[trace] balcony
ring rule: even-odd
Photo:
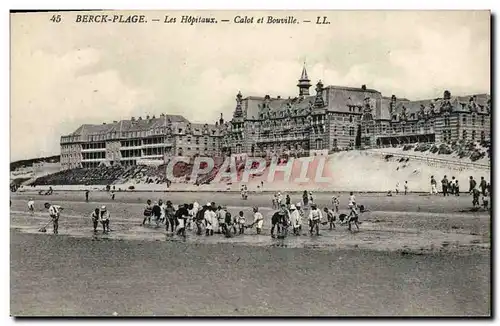
[[[106,148],[95,148],[83,149],[82,147],[81,152],[85,153],[92,152],[105,152],[106,150]]]

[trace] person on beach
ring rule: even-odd
[[[474,208],[478,207],[480,206],[479,199],[481,193],[477,188],[473,188],[475,189],[472,189],[473,201],[472,203]]]
[[[302,206],[300,202],[298,202],[295,206],[297,211],[299,214],[298,228],[299,228],[298,232],[301,233],[302,231],[302,221],[304,220],[305,214],[304,209],[303,211]]]
[[[89,200],[89,190],[86,190],[85,193],[85,201],[88,202]]]
[[[176,224],[175,221],[175,209],[172,203],[169,199],[166,203],[165,212],[166,217],[165,218],[166,231],[174,232]]]
[[[245,224],[246,218],[245,220],[244,212],[242,211],[239,212],[238,220],[239,234],[244,234]]]
[[[218,206],[217,213],[216,211],[217,217],[217,218],[220,230],[219,229],[220,233],[221,233],[225,235],[227,233],[226,216],[226,211],[222,206]]]
[[[292,225],[293,234],[297,236],[300,235],[301,216],[296,206],[296,205],[291,204],[293,205],[290,205],[290,212],[291,210],[290,217]]]
[[[164,201],[162,200],[159,201],[160,205],[161,212],[160,221],[162,223],[166,223],[166,202],[162,202]]]
[[[193,227],[194,219],[196,215],[196,210],[194,209],[194,205],[195,204],[191,203],[187,206],[187,211],[188,215],[185,226],[186,230],[192,231]]]
[[[354,196],[353,192],[350,192],[349,202],[348,204],[350,212],[349,213],[347,220],[347,222],[352,218],[356,218],[357,220],[358,215],[357,211],[357,207],[355,195]]]
[[[58,221],[60,217],[60,212],[63,208],[62,207],[58,205],[54,205],[47,202],[44,205],[45,208],[48,209],[49,215],[52,220],[53,226],[53,234],[57,235],[58,233]]]
[[[309,192],[309,201],[312,205],[314,203],[314,199],[313,194],[312,192]]]
[[[231,232],[232,226],[233,228],[232,216],[230,212],[226,209],[225,222],[226,229],[225,236],[228,238],[233,236],[233,233]]]
[[[442,190],[443,196],[448,196],[448,187],[449,183],[446,174],[443,179],[441,181],[442,186]]]
[[[115,190],[113,190],[115,189],[111,190],[111,200],[113,200],[114,202],[115,198]]]
[[[481,180],[479,186],[481,190],[483,196],[487,195],[486,194],[487,183],[483,176],[482,175]]]
[[[285,213],[281,215],[280,214],[279,227],[280,231],[279,234],[279,238],[286,238],[286,237],[288,233],[288,228],[291,224],[290,215],[290,213],[285,204],[281,204],[281,210]]]
[[[291,198],[289,194],[287,194],[285,198],[285,203],[287,207],[290,207],[291,203]]]
[[[456,190],[455,186],[456,188],[455,178],[453,175],[450,181],[449,180],[449,184],[448,186],[449,192],[451,195],[455,195],[456,194]]]
[[[336,215],[339,211],[340,202],[338,196],[334,195],[332,197],[332,205],[334,213],[336,213]]]
[[[198,210],[195,219],[196,229],[196,234],[200,236],[201,234],[202,236],[205,220],[205,213],[207,209],[207,206],[203,206]]]
[[[395,187],[396,194],[399,194],[399,187],[400,183],[398,181],[396,184],[396,189]]]
[[[308,194],[306,190],[304,190],[302,197],[304,206],[307,207],[309,202],[309,198]]]
[[[275,229],[275,227],[277,232],[279,235],[281,231],[280,226],[280,222],[284,217],[285,213],[284,209],[280,209],[272,215],[271,221],[272,225],[271,230],[271,237],[274,238],[275,238],[275,232],[274,234]]]
[[[253,207],[254,218],[253,223],[249,226],[252,227],[255,225],[256,225],[256,231],[258,235],[261,234],[263,225],[264,219],[263,215],[259,212],[259,210],[257,206]]]
[[[277,206],[280,207],[281,207],[283,198],[282,197],[281,192],[278,192],[277,197]]]
[[[469,183],[469,193],[472,193],[473,189],[475,189],[475,188],[477,184],[475,180],[474,181],[473,176],[470,176]]]
[[[110,232],[110,214],[106,207],[106,206],[103,205],[101,208],[100,213],[100,219],[103,229],[103,233],[105,234]]]
[[[214,233],[213,227],[215,218],[215,213],[213,210],[213,206],[212,208],[211,203],[206,204],[206,209],[204,213],[205,225],[206,225],[205,230],[205,235],[208,236],[212,236]]]
[[[431,176],[430,185],[431,183],[431,191],[430,193],[431,195],[436,194],[438,193],[437,188],[437,183],[435,179],[434,180],[434,176]]]
[[[319,232],[319,225],[322,218],[322,214],[320,210],[318,209],[316,204],[312,203],[311,205],[311,209],[309,215],[310,235],[313,235],[315,229],[316,235],[320,235]]]
[[[331,230],[336,228],[334,223],[336,219],[335,214],[332,210],[326,207],[325,206],[324,211],[327,216],[327,222],[329,225],[329,229]]]
[[[177,211],[176,210],[175,217],[177,222],[176,225],[176,233],[177,235],[185,237],[186,235],[185,229],[187,219],[189,214],[187,209],[188,205],[189,204],[180,204]]]
[[[483,196],[482,198],[483,208],[486,210],[488,210],[489,206],[489,194],[487,191]]]
[[[30,198],[27,204],[29,213],[33,216],[34,214],[35,207],[34,209],[34,207],[35,203],[33,199],[34,198]]]
[[[161,200],[158,202],[155,201],[152,207],[152,215],[157,226],[159,226],[160,221],[161,217],[161,207],[162,203]]]
[[[456,179],[455,182],[455,194],[456,196],[460,196],[460,189],[458,179]]]
[[[408,181],[405,181],[404,188],[404,195],[407,195],[408,191]]]
[[[153,207],[151,204],[151,200],[148,199],[147,202],[146,206],[143,213],[144,217],[142,224],[144,226],[146,222],[147,220],[149,225],[151,222],[151,217],[153,209]]]
[[[272,202],[272,207],[273,209],[277,209],[278,208],[277,203],[277,193],[275,193],[274,195],[273,193]]]
[[[92,212],[91,217],[93,224],[93,232],[96,233],[97,233],[97,227],[99,223],[100,219],[100,210],[98,207]]]

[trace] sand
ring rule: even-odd
[[[104,192],[92,192],[90,204],[83,202],[84,195],[71,192],[57,192],[51,196],[35,196],[37,212],[33,218],[26,213],[27,194],[13,194],[11,212],[11,310],[14,315],[111,315],[116,311],[119,315],[329,315],[490,315],[490,217],[487,211],[470,212],[470,196],[452,197],[410,195],[390,197],[374,194],[358,194],[358,201],[372,210],[361,217],[361,232],[351,233],[344,226],[332,231],[323,226],[320,237],[301,236],[276,241],[269,236],[270,198],[268,194],[254,195],[247,201],[238,198],[238,194],[206,193],[161,193],[162,198],[180,202],[189,202],[196,198],[202,203],[209,200],[227,204],[234,213],[241,209],[248,213],[252,205],[259,205],[265,216],[263,235],[256,236],[251,228],[246,235],[227,239],[219,235],[211,237],[199,236],[189,233],[186,240],[166,234],[164,230],[137,226],[142,220],[142,212],[146,198],[157,198],[158,193],[119,193],[114,203]],[[92,236],[89,213],[104,202],[112,213],[112,234]],[[48,218],[41,206],[49,200],[66,208],[61,216],[60,236],[36,232]],[[323,205],[329,202],[331,194],[317,194],[316,201]],[[341,205],[344,211],[348,195],[342,194]],[[301,196],[294,194],[292,199],[297,202]]]

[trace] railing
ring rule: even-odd
[[[485,164],[470,162],[464,162],[460,161],[443,159],[439,158],[415,155],[402,153],[386,152],[379,151],[367,149],[366,151],[372,154],[376,154],[384,157],[388,155],[392,155],[392,157],[402,158],[406,158],[427,163],[428,166],[435,167],[443,167],[450,168],[461,171],[464,169],[477,169],[490,170],[490,164]]]

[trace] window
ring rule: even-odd
[[[481,141],[484,141],[485,139],[485,132],[483,129],[481,132]]]
[[[485,122],[485,117],[483,116],[481,116],[481,125],[484,126]]]
[[[462,122],[464,125],[467,124],[467,117],[464,115],[462,119]]]
[[[475,126],[476,120],[476,118],[474,114],[472,117],[472,125]]]
[[[474,129],[472,132],[471,139],[474,140],[475,140],[476,132]]]
[[[349,136],[354,136],[354,127],[350,127],[349,130]]]
[[[353,122],[353,117],[351,116],[349,116],[349,122]]]
[[[463,141],[464,140],[468,139],[467,138],[467,130],[464,130],[462,134]]]

